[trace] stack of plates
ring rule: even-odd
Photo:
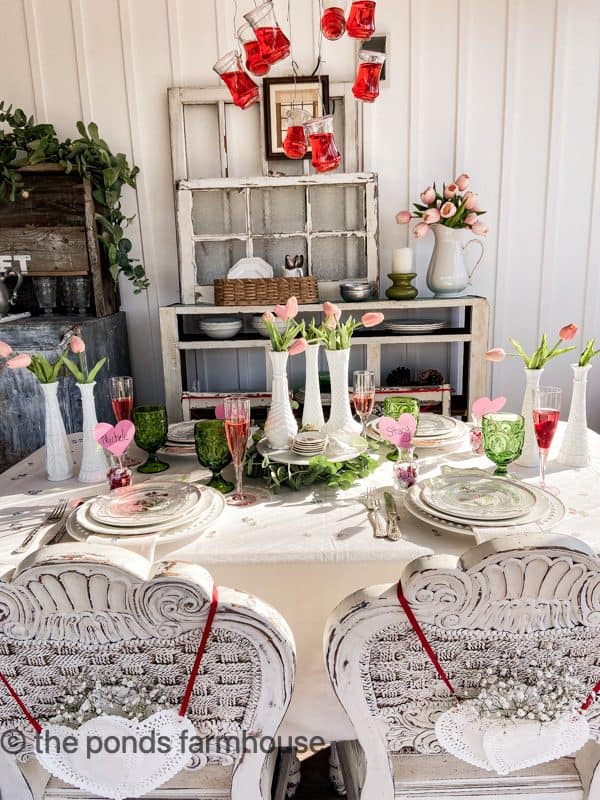
[[[388,320],[384,324],[384,328],[392,332],[404,334],[424,334],[434,332],[447,326],[446,321],[431,320],[405,319],[401,321]]]
[[[538,523],[543,529],[550,529],[565,516],[565,507],[559,499],[535,486],[523,483],[515,479],[498,477],[479,469],[461,470],[446,468],[440,476],[423,481],[411,487],[406,496],[406,507],[413,516],[440,530],[471,534],[474,528],[500,528]]]
[[[163,448],[159,452],[166,455],[196,456],[195,448],[194,431],[196,420],[186,422],[182,422],[169,425],[167,441]]]
[[[120,537],[158,535],[162,538],[179,538],[196,534],[212,523],[223,511],[225,504],[222,494],[208,487],[176,481],[155,479],[136,486],[115,490],[87,501],[77,508],[67,520],[67,530],[73,538],[84,542],[90,535],[117,541]]]
[[[460,420],[438,414],[425,412],[419,415],[419,420],[413,443],[416,447],[425,448],[446,447],[455,446],[461,442],[468,431],[467,426]],[[367,430],[369,437],[378,441],[382,440],[377,428],[378,419],[373,419],[368,423]]]
[[[328,436],[315,431],[308,431],[297,434],[293,439],[291,448],[294,453],[305,456],[309,458],[324,453],[328,444]]]
[[[232,338],[242,329],[243,321],[239,318],[235,316],[215,316],[199,320],[199,324],[200,330],[209,338],[217,340],[224,340]]]

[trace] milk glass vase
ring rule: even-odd
[[[45,416],[45,460],[48,481],[63,481],[71,477],[73,473],[73,461],[67,436],[58,401],[58,381],[48,383],[39,383],[44,396]]]
[[[272,373],[272,399],[264,429],[265,435],[271,447],[275,449],[284,449],[288,447],[291,439],[298,433],[298,426],[293,414],[289,398],[289,393],[287,373],[287,364],[289,355],[287,351],[272,351],[268,351]]]
[[[587,386],[588,374],[592,364],[581,366],[577,364],[571,364],[574,376],[572,397],[567,427],[559,453],[558,461],[568,466],[575,467],[585,467],[590,466],[592,462],[589,444],[587,421]]]
[[[350,348],[336,350],[325,350],[330,374],[331,394],[331,409],[329,418],[323,429],[326,433],[333,433],[360,434],[362,427],[353,417],[350,401],[348,380],[349,376],[349,364]]]
[[[521,456],[516,460],[516,464],[523,467],[537,467],[539,462],[539,452],[533,420],[533,403],[535,392],[539,387],[543,368],[537,369],[531,369],[525,368],[526,385],[525,390],[521,414],[523,416],[525,424],[525,434],[523,447]]]
[[[99,445],[95,438],[95,429],[98,422],[96,412],[94,393],[95,382],[88,383],[77,383],[82,399],[83,423],[83,436],[82,459],[78,480],[83,483],[95,483],[105,480],[108,464],[103,448]]]
[[[319,359],[320,343],[313,343],[308,345],[305,354],[306,359],[304,403],[302,421],[302,426],[305,428],[320,431],[324,428],[325,423],[324,418],[320,388],[319,375]]]

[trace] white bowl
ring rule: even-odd
[[[200,330],[209,338],[217,340],[223,340],[233,338],[242,329],[243,323],[241,319],[228,317],[216,318],[200,320],[199,325]]]
[[[269,334],[265,324],[261,316],[256,316],[251,319],[251,324],[255,331],[264,337],[268,339]],[[285,329],[287,323],[275,317],[274,324],[279,333],[282,333]]]

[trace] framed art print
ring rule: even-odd
[[[282,158],[286,158],[283,147],[288,125],[287,113],[294,108],[301,108],[306,110],[314,117],[319,117],[328,112],[329,104],[329,81],[328,76],[292,77],[280,78],[265,78],[263,82],[263,92],[265,116],[265,142],[266,156],[268,160]],[[309,148],[303,158],[311,158],[311,152]]]

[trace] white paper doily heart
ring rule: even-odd
[[[77,729],[54,725],[46,726],[39,739],[41,752],[35,753],[42,766],[56,777],[82,790],[114,800],[122,800],[127,797],[139,797],[160,786],[176,775],[188,762],[189,754],[182,745],[187,730],[187,742],[196,735],[194,727],[187,717],[181,717],[174,709],[157,712],[139,724],[118,716],[100,716],[85,723]],[[64,748],[57,749],[56,742],[55,736],[62,743],[77,738],[77,750],[73,753],[64,752]],[[123,743],[117,752],[109,752],[117,741]],[[88,752],[99,749],[98,742],[103,743],[102,752]]]
[[[586,718],[576,713],[548,723],[542,723],[532,720],[504,720],[482,717],[468,704],[461,704],[443,713],[438,717],[435,727],[436,736],[441,746],[452,755],[475,766],[503,775],[538,764],[576,753],[591,736]]]

